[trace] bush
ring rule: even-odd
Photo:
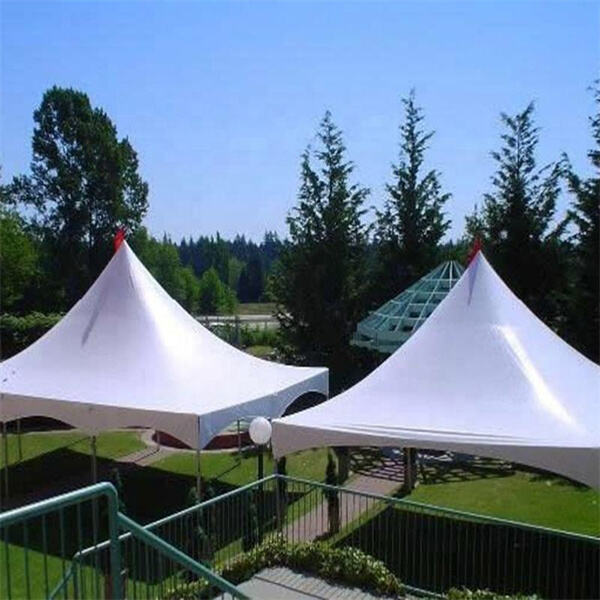
[[[248,580],[255,574],[263,569],[276,566],[284,566],[318,576],[333,582],[354,586],[381,594],[403,596],[403,588],[398,579],[387,569],[383,563],[355,548],[334,548],[322,543],[305,543],[293,545],[289,544],[281,537],[275,537],[241,556],[221,571],[221,575],[227,580],[236,585]],[[166,597],[171,600],[183,600],[209,597],[214,592],[206,582],[200,581],[178,586],[169,591]]]
[[[34,312],[24,316],[18,316],[7,314],[0,315],[0,326],[1,356],[5,358],[9,357],[21,351],[34,342],[56,324],[63,316],[59,314],[46,314]]]
[[[278,329],[259,327],[246,325],[240,328],[240,341],[242,347],[257,346],[269,346],[274,347],[278,344],[279,334]]]

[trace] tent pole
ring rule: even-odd
[[[200,503],[201,501],[201,495],[202,491],[201,486],[201,476],[200,453],[200,418],[198,415],[197,420],[197,433],[196,456],[196,488],[197,502]]]
[[[21,429],[21,419],[17,419],[17,431],[18,453],[18,458],[19,462],[21,462],[23,458],[22,448]]]
[[[201,501],[201,479],[200,456],[200,450],[197,446],[196,453],[196,488],[197,500],[199,504]]]
[[[96,437],[94,434],[91,438],[92,462],[92,483],[97,483],[97,456]]]
[[[4,420],[2,431],[3,444],[4,464],[4,475],[5,499],[7,502],[9,495],[9,476],[8,472],[9,464],[8,443],[7,430],[7,424]]]

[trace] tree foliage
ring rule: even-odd
[[[599,256],[600,246],[599,228],[600,224],[600,85],[597,81],[593,91],[596,110],[590,121],[595,147],[587,152],[595,172],[594,176],[584,179],[577,175],[571,165],[567,163],[567,177],[569,190],[573,196],[573,202],[569,214],[570,219],[576,228],[573,237],[573,286],[569,294],[568,324],[564,332],[570,341],[590,358],[598,362],[600,355],[600,320],[599,316],[600,272]]]
[[[348,365],[349,341],[355,325],[363,310],[362,302],[365,282],[365,250],[367,239],[367,229],[363,222],[364,204],[370,190],[350,181],[355,166],[346,159],[346,151],[341,132],[332,121],[331,115],[328,111],[320,124],[317,149],[309,148],[303,153],[301,163],[301,180],[297,205],[287,219],[290,240],[283,250],[272,283],[271,290],[278,304],[277,315],[285,340],[294,347],[305,362],[331,366],[335,375],[341,374]]]
[[[0,311],[22,313],[24,297],[33,286],[38,274],[38,255],[33,239],[27,232],[22,218],[13,210],[0,204]]]
[[[534,123],[534,106],[531,102],[523,111],[513,116],[502,113],[501,118],[505,130],[501,137],[503,143],[500,150],[491,152],[498,168],[492,178],[492,191],[485,194],[482,212],[476,211],[467,221],[467,229],[472,237],[478,236],[482,239],[484,251],[500,275],[517,296],[527,304],[534,312],[551,324],[555,323],[559,310],[559,301],[565,282],[567,252],[562,237],[565,227],[564,221],[555,226],[556,202],[561,190],[560,184],[563,173],[563,164],[559,161],[537,169],[536,152],[539,139],[539,130]]]
[[[139,175],[137,155],[127,138],[119,139],[115,125],[102,109],[93,107],[85,93],[72,89],[53,87],[46,92],[39,107],[34,113],[34,130],[32,144],[31,174],[15,178],[10,186],[12,201],[27,204],[34,213],[33,223],[49,257],[46,265],[52,279],[64,289],[64,305],[51,308],[66,308],[78,299],[100,272],[110,256],[112,238],[119,227],[133,232],[139,225],[147,210],[148,186]]]
[[[372,299],[378,303],[389,299],[413,283],[438,264],[441,258],[440,245],[450,225],[450,221],[445,216],[443,209],[451,194],[443,192],[438,171],[432,169],[424,172],[425,155],[434,132],[426,132],[421,128],[424,118],[422,109],[416,105],[415,95],[413,90],[403,102],[406,117],[400,127],[401,137],[399,164],[392,165],[393,181],[386,185],[387,195],[382,211],[377,212],[376,234],[377,256],[373,285]]]

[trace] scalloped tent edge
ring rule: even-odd
[[[91,435],[116,427],[143,426],[164,431],[196,449],[204,447],[226,426],[238,420],[262,416],[270,418],[280,416],[294,400],[311,391],[328,396],[328,369],[315,367],[294,367],[258,359],[231,346],[202,326],[165,292],[124,242],[86,294],[52,329],[25,350],[0,364],[0,421],[6,422],[30,416],[51,417],[82,429]]]
[[[273,422],[273,448],[276,458],[294,451],[320,446],[395,446],[448,450],[503,459],[558,473],[596,488],[600,487],[600,368],[562,340],[533,314],[509,289],[479,252],[456,285],[413,336],[373,372],[353,387],[320,405]]]

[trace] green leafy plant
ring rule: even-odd
[[[225,579],[236,585],[251,578],[256,573],[266,568],[277,566],[284,566],[307,573],[312,574],[337,583],[356,586],[368,591],[386,595],[403,596],[403,587],[399,580],[387,569],[383,563],[355,548],[334,548],[322,543],[305,543],[293,545],[288,543],[281,537],[274,537],[237,558],[220,572]],[[197,581],[187,584],[179,585],[168,592],[166,598],[172,600],[184,600],[208,597],[215,593],[206,581]]]

